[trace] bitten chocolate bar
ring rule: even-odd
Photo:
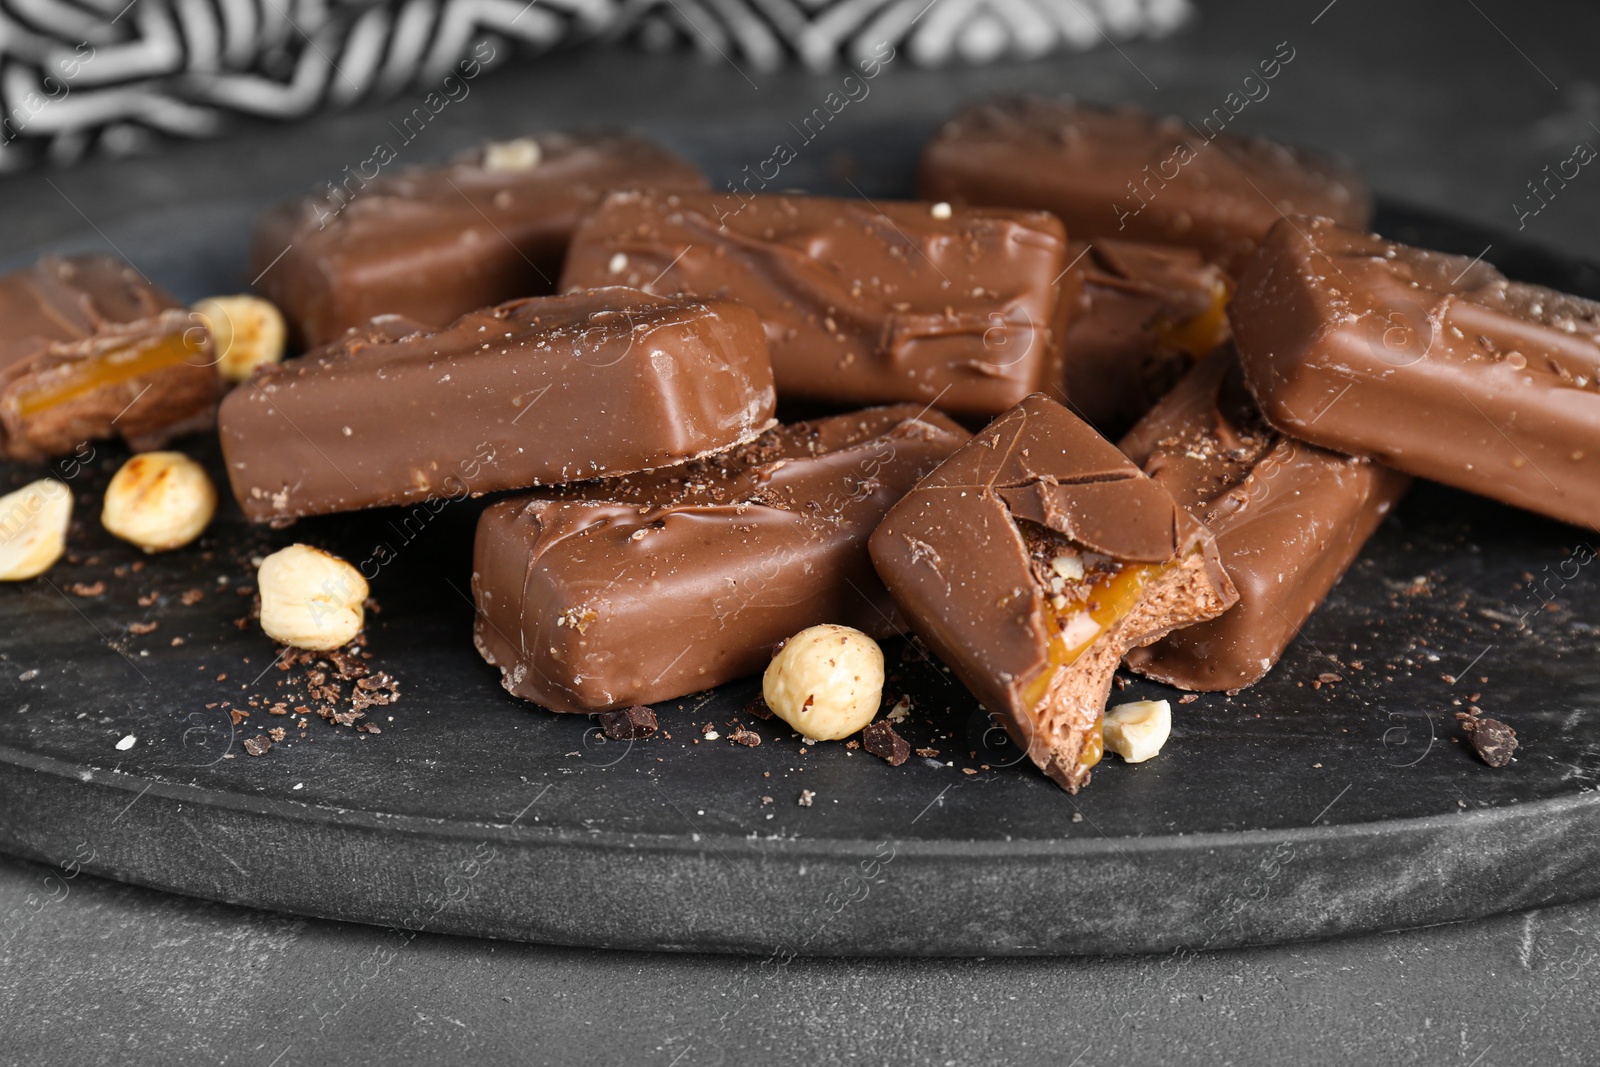
[[[1055,781],[1072,793],[1087,783],[1103,749],[1100,722],[1116,668],[1129,649],[1156,641],[1176,628],[1214,618],[1238,600],[1209,532],[1112,445],[1056,402],[1036,394],[1004,414],[914,488],[889,512],[869,543],[875,567],[911,626],[1003,724],[1012,740]]]
[[[119,435],[137,450],[157,449],[173,437],[210,428],[223,387],[207,334],[176,301],[124,262],[101,256],[49,257],[28,268],[0,277],[0,455],[19,460],[38,460],[68,453],[85,442]]]
[[[622,283],[661,293],[682,292],[735,299],[757,309],[765,322],[779,395],[851,404],[914,401],[961,414],[992,415],[1058,380],[1064,307],[1057,291],[1067,245],[1060,223],[1046,214],[848,199],[757,195],[745,200],[724,194],[615,193],[578,228],[563,277],[563,289]]]
[[[478,649],[500,671],[508,691],[557,711],[588,712],[671,699],[762,670],[776,643],[811,625],[840,622],[883,637],[898,631],[898,617],[867,556],[866,539],[893,502],[970,437],[965,430],[933,411],[905,404],[775,428],[748,445],[679,467],[540,493],[491,505],[479,522],[474,565]]]
[[[307,347],[318,346],[380,314],[400,314],[425,325],[441,328],[468,311],[517,298],[554,293],[569,238],[580,217],[612,189],[639,186],[701,188],[705,180],[694,167],[651,142],[622,133],[551,133],[483,146],[441,166],[412,168],[367,180],[356,174],[304,198],[273,207],[259,222],[254,237],[251,271],[261,292],[278,305]]]
[[[1372,204],[1363,180],[1349,168],[1323,157],[1261,139],[1235,136],[1207,124],[1197,127],[1176,118],[1159,118],[1128,107],[1111,110],[1040,98],[1017,98],[976,105],[953,116],[926,146],[921,163],[919,194],[929,199],[1043,209],[1057,214],[1075,239],[1106,237],[1192,246],[1232,272],[1240,268],[1256,244],[1285,212],[1328,216],[1354,226],[1368,225]]]
[[[512,302],[467,314],[445,329],[431,330],[397,317],[383,317],[304,357],[267,368],[230,394],[221,407],[219,429],[232,488],[249,520],[282,524],[304,516],[420,500],[560,483],[669,465],[749,440],[770,425],[775,399],[761,325],[752,310],[728,302],[659,297],[616,288]]]
[[[1066,336],[1063,381],[1067,405],[1104,435],[1113,436],[1127,432],[1192,365],[1230,337],[1225,308],[1233,287],[1225,274],[1192,249],[1100,238],[1090,243],[1071,241],[1068,258],[1075,264],[1062,285],[1079,305]]]
[[[1483,261],[1411,248],[1322,220],[1295,218],[1276,225],[1242,277],[1230,314],[1247,383],[1268,421],[1287,434],[1569,522],[1600,528],[1600,303],[1507,280]]]
[[[1126,656],[1127,666],[1158,681],[1193,690],[1230,690],[1252,685],[1268,672],[1409,485],[1410,477],[1369,461],[1331,452],[1282,436],[1266,425],[1246,392],[1234,353],[1223,349],[1194,368],[1120,444],[1121,450],[1213,532],[1226,571],[1239,591],[1239,603],[1217,618],[1178,630],[1151,645],[1132,649]]]

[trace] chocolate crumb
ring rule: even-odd
[[[1192,703],[1198,700],[1199,698],[1198,694],[1190,693],[1179,698],[1178,703],[1182,705]]]
[[[762,697],[758,696],[749,703],[744,710],[749,714],[759,719],[766,720],[773,718],[773,713]]]
[[[93,583],[75,582],[66,586],[67,591],[76,596],[88,598],[102,596],[106,590],[106,583],[102,581],[97,581]]]
[[[276,742],[280,742],[284,740],[286,736],[286,731],[284,727],[279,726],[269,729],[268,734],[272,741]]]
[[[920,757],[929,758],[937,758],[940,754],[940,750],[930,747],[920,748],[915,749],[915,753]]]
[[[1510,763],[1519,743],[1513,728],[1498,720],[1490,718],[1471,717],[1462,722],[1463,730],[1467,733],[1473,748],[1486,764],[1495,768],[1501,768]]]
[[[183,606],[192,606],[202,600],[204,596],[203,590],[195,589],[190,589],[181,594],[180,601]]]
[[[746,728],[742,724],[735,727],[728,736],[731,742],[748,747],[758,747],[761,743],[760,735]]]
[[[1339,682],[1343,680],[1341,676],[1335,673],[1330,672],[1326,672],[1319,675],[1317,680],[1324,684],[1330,684]]]
[[[648,738],[658,731],[658,723],[654,711],[648,706],[641,705],[598,714],[598,720],[605,735],[614,740],[638,740]]]
[[[816,794],[811,790],[807,789],[803,789],[800,794],[797,802],[799,806],[808,808],[812,806]]]
[[[147,635],[155,631],[159,626],[159,622],[155,621],[149,622],[133,622],[128,625],[128,629],[131,634],[142,636]]]
[[[866,751],[887,761],[891,766],[898,767],[906,762],[910,754],[910,748],[907,742],[897,734],[888,720],[880,720],[872,723],[863,730],[862,743]]]
[[[245,740],[243,747],[250,756],[262,756],[272,748],[272,741],[263,734]]]

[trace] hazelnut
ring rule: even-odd
[[[281,312],[270,302],[249,294],[209,298],[198,302],[192,309],[211,337],[217,356],[217,367],[220,375],[229,382],[244,382],[259,365],[278,363],[283,359],[286,340],[286,324]]]
[[[71,493],[62,482],[48,478],[33,482],[0,498],[0,581],[19,581],[33,578],[47,571],[62,555],[72,511],[73,501]]]
[[[179,452],[148,452],[131,457],[112,478],[106,490],[101,517],[102,524],[111,534],[151,552],[171,550],[190,543],[202,533],[215,513],[218,495],[201,465]]]
[[[484,150],[483,168],[490,172],[511,172],[529,170],[541,163],[542,153],[538,142],[531,138],[519,138],[510,141],[489,143]]]
[[[1134,763],[1146,761],[1158,754],[1170,735],[1171,727],[1171,713],[1169,701],[1162,700],[1125,703],[1112,708],[1105,713],[1103,725],[1104,747],[1116,752],[1126,762]]]
[[[826,624],[805,629],[784,643],[767,668],[763,680],[763,698],[773,712],[805,737],[820,740],[840,740],[866,727],[877,715],[885,678],[883,653],[877,643],[862,631],[840,625]]]
[[[284,644],[309,650],[328,651],[341,647],[355,638],[364,624],[363,604],[368,595],[368,584],[359,571],[344,560],[316,548],[296,543],[265,558],[258,568],[257,585],[261,601],[260,622],[265,634]]]

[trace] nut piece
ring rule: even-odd
[[[485,147],[483,167],[488,172],[511,172],[529,170],[541,163],[542,153],[538,142],[531,138],[519,138],[503,142],[491,142]]]
[[[883,653],[876,642],[861,631],[840,625],[826,624],[805,629],[784,643],[767,668],[763,680],[763,696],[771,711],[808,739],[835,740],[846,738],[870,724],[879,709],[885,677]]]
[[[203,532],[215,513],[218,498],[208,475],[200,465],[179,452],[149,452],[131,457],[115,474],[106,490],[101,518],[103,526],[114,535],[153,553],[174,549],[190,543]]]
[[[217,357],[218,372],[227,382],[245,382],[259,365],[278,363],[283,359],[286,340],[286,324],[281,312],[271,303],[250,294],[209,298],[194,304],[192,311],[210,334]]]
[[[363,604],[368,595],[368,584],[358,570],[340,558],[308,545],[294,544],[265,558],[258,569],[257,584],[261,601],[260,622],[267,635],[284,644],[309,650],[328,651],[341,647],[355,638],[364,624]]]
[[[0,581],[19,581],[33,578],[47,571],[62,555],[73,506],[72,494],[62,482],[49,478],[36,481],[0,498]]]
[[[1104,746],[1114,751],[1127,762],[1134,763],[1143,762],[1157,755],[1169,737],[1171,729],[1171,713],[1169,701],[1162,700],[1129,702],[1112,708],[1104,715],[1103,732]]]

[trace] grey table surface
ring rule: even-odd
[[[781,970],[753,959],[625,954],[408,934],[209,904],[0,857],[0,1064],[221,1063],[278,1067],[304,1063],[935,1063],[1398,1063],[1463,1064],[1591,1062],[1600,1056],[1600,902],[1453,926],[1267,949],[1110,960],[794,960]],[[1528,187],[1585,141],[1600,145],[1600,4],[1502,0],[1255,0],[1202,3],[1202,19],[1183,35],[1161,42],[1124,42],[1089,54],[979,70],[919,71],[897,62],[841,120],[882,125],[887,141],[918,139],[959,102],[989,93],[1028,90],[1132,102],[1196,118],[1211,111],[1285,40],[1296,58],[1233,125],[1338,150],[1356,160],[1380,192],[1526,235],[1568,251],[1600,259],[1600,174],[1584,170],[1534,215]],[[488,136],[594,122],[642,126],[679,142],[749,145],[751,163],[835,87],[843,73],[767,72],[624,51],[552,54],[484,77],[430,129],[417,157],[443,155]],[[259,125],[150,156],[0,178],[0,259],[204,201],[254,201],[299,191],[357,162],[414,101],[405,98],[289,126]],[[834,155],[819,137],[806,173],[851,175],[869,194],[905,184],[904,145],[893,163]]]

